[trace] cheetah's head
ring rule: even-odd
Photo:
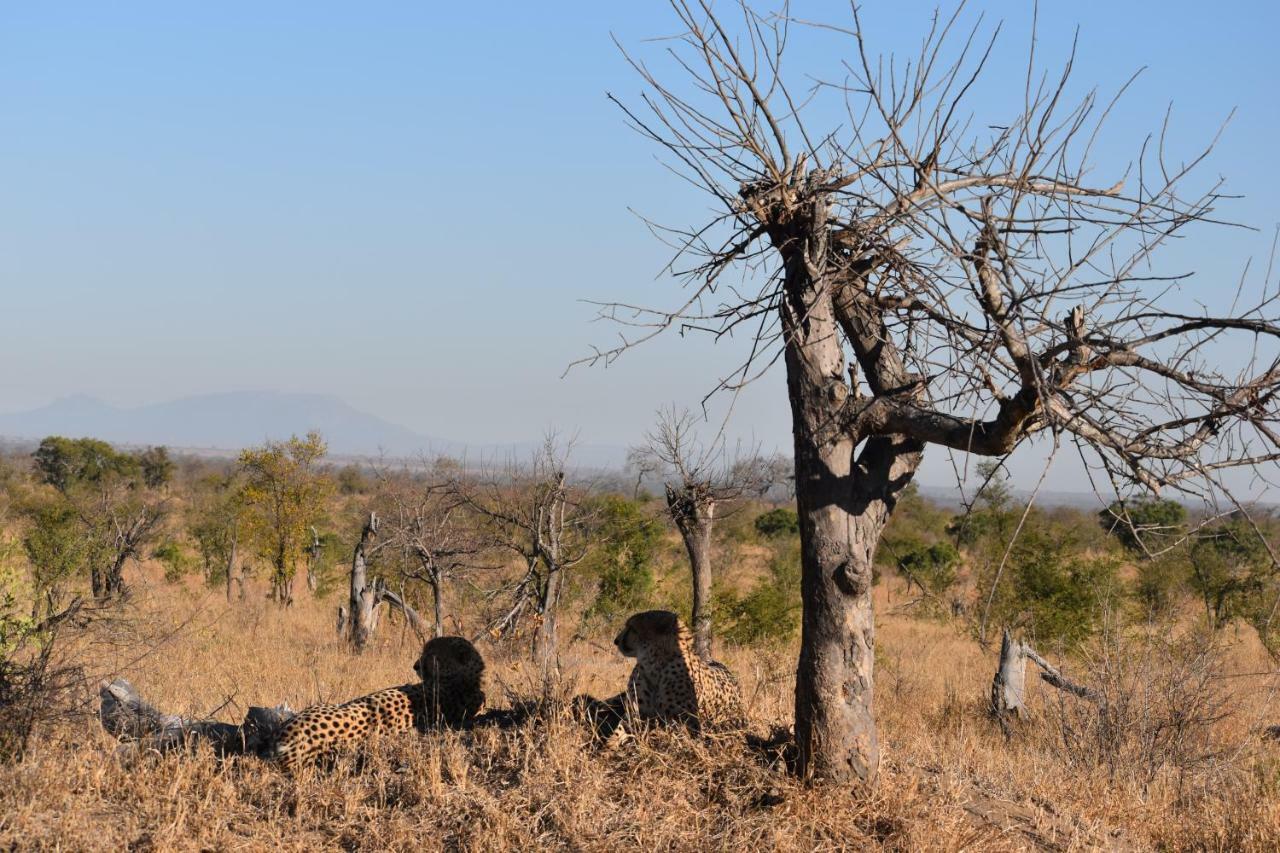
[[[478,679],[486,668],[483,659],[472,643],[464,638],[455,636],[447,636],[433,639],[426,644],[420,657],[414,665],[414,670],[424,681],[431,677],[455,677],[462,676]]]
[[[624,628],[614,641],[620,652],[627,657],[638,657],[652,653],[662,653],[673,654],[678,652],[680,639],[687,631],[677,615],[671,611],[653,610],[634,614],[628,620]]]

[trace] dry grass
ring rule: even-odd
[[[1214,680],[1231,712],[1204,732],[1211,755],[1188,766],[1162,768],[1150,779],[1103,761],[1071,760],[1055,696],[1035,696],[1036,717],[1007,741],[985,715],[984,699],[995,662],[952,626],[898,615],[882,605],[878,704],[885,756],[881,779],[873,791],[807,790],[738,740],[709,742],[671,731],[651,731],[611,752],[601,748],[582,727],[555,709],[521,728],[391,738],[367,752],[291,779],[255,758],[216,761],[211,754],[122,755],[90,718],[45,732],[25,763],[0,769],[0,847],[83,849],[583,849],[901,849],[905,850],[1148,849],[1268,850],[1280,847],[1280,749],[1257,736],[1275,718],[1274,680],[1249,674],[1269,669],[1263,652],[1242,634],[1227,649],[1228,678]],[[306,600],[284,613],[257,599],[230,608],[217,596],[151,581],[135,601],[137,630],[164,643],[139,660],[135,641],[96,645],[86,659],[96,674],[122,674],[163,709],[200,715],[233,700],[219,716],[237,720],[246,705],[343,699],[410,679],[416,645],[393,626],[363,658],[352,658],[333,636],[332,604]],[[754,727],[761,735],[790,718],[792,650],[729,649],[722,655],[742,678]],[[609,694],[623,685],[627,668],[600,628],[565,649],[561,693]],[[540,686],[515,649],[482,648],[490,664],[490,703],[538,694]]]

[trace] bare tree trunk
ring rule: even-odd
[[[363,651],[375,628],[375,610],[381,599],[381,590],[369,584],[367,574],[366,549],[378,530],[378,518],[376,513],[371,513],[354,550],[350,584],[349,610],[347,619],[350,630],[350,640],[354,651],[358,653]]]
[[[541,666],[544,672],[548,672],[554,665],[557,653],[557,616],[561,585],[561,570],[553,567],[548,570],[548,574],[541,602],[541,622],[535,635],[534,656]]]
[[[442,591],[443,579],[437,578],[431,585],[433,598],[435,627],[434,625],[434,636],[438,638],[443,636],[443,610]]]
[[[108,591],[105,571],[96,565],[91,568],[91,585],[93,597],[99,601],[105,600],[108,596]]]
[[[711,543],[715,504],[715,499],[709,488],[705,489],[698,484],[690,484],[678,490],[667,486],[667,500],[670,513],[681,535],[689,556],[692,573],[693,600],[692,605],[692,620],[695,638],[695,652],[704,659],[710,660],[712,656],[711,592],[712,588]]]
[[[999,665],[993,680],[990,699],[992,712],[1008,733],[1007,718],[1012,715],[1023,719],[1028,713],[1025,703],[1025,673],[1026,663],[1029,659],[1039,667],[1041,679],[1057,689],[1096,703],[1101,703],[1102,699],[1094,689],[1070,680],[1056,667],[1043,658],[1026,641],[1014,640],[1007,628],[1003,630]]]
[[[123,567],[132,552],[130,551],[117,554],[112,561],[105,576],[105,597],[109,598],[121,595],[125,592],[125,585],[123,579]]]
[[[797,501],[801,539],[803,622],[795,701],[795,726],[799,773],[808,780],[841,783],[875,780],[879,763],[879,747],[873,709],[874,615],[871,593],[874,554],[898,492],[908,484],[920,460],[921,445],[893,436],[871,438],[855,461],[855,443],[842,428],[840,414],[851,391],[840,345],[833,290],[839,283],[834,273],[814,274],[825,269],[827,252],[824,239],[793,241],[783,233],[772,238],[786,256],[785,304],[782,311],[788,390],[793,416]],[[816,200],[808,211],[814,220],[805,229],[809,235],[826,235],[824,202]]]
[[[312,543],[309,547],[307,571],[307,585],[310,592],[314,594],[318,587],[318,580],[319,560],[322,549],[321,542],[316,529],[313,525],[310,529],[313,537]]]
[[[188,746],[196,739],[209,741],[218,755],[239,754],[257,754],[264,757],[284,726],[295,714],[285,703],[271,708],[250,706],[242,724],[236,725],[210,720],[195,720],[161,712],[144,699],[126,679],[118,678],[100,685],[99,721],[109,733],[122,740],[135,741],[142,747],[163,752]]]
[[[228,604],[233,601],[233,586],[238,585],[240,600],[244,599],[244,586],[243,577],[237,563],[238,549],[238,529],[232,532],[229,554],[226,570],[227,574],[226,593]]]

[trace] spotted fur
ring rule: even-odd
[[[414,667],[422,681],[382,690],[340,705],[322,704],[308,707],[286,724],[272,752],[285,769],[291,771],[320,755],[344,744],[359,744],[378,734],[439,726],[461,727],[468,725],[482,707],[484,700],[482,685],[484,661],[472,644],[462,637],[442,637],[428,642]]]
[[[730,670],[719,662],[704,660],[695,653],[692,634],[675,613],[667,611],[647,611],[631,616],[614,642],[622,654],[636,659],[625,694],[610,701],[615,706],[621,701],[629,711],[644,719],[683,722],[696,729],[741,727],[744,719],[740,687]]]

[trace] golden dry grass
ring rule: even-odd
[[[1140,849],[1280,849],[1280,748],[1259,738],[1261,727],[1276,720],[1275,680],[1251,674],[1271,668],[1247,635],[1228,639],[1227,664],[1235,677],[1221,680],[1235,711],[1211,730],[1214,759],[1184,770],[1164,769],[1150,782],[1113,767],[1083,765],[1064,752],[1056,696],[1036,691],[1036,717],[1007,740],[983,712],[994,659],[952,626],[895,613],[880,587],[878,707],[885,756],[879,782],[873,790],[806,789],[738,740],[705,741],[676,731],[650,731],[614,750],[603,749],[580,724],[554,708],[521,728],[391,738],[367,752],[291,779],[254,757],[219,761],[206,751],[162,756],[124,753],[88,718],[45,732],[25,762],[0,769],[0,846],[21,849],[356,849],[789,850],[886,848],[903,850]],[[167,586],[150,573],[131,606],[136,637],[94,646],[85,656],[95,675],[123,675],[164,710],[201,716],[235,697],[219,716],[237,720],[246,705],[339,700],[410,680],[417,643],[389,625],[368,654],[353,658],[333,635],[333,602],[303,601],[284,612],[257,598],[234,606],[193,586]],[[722,650],[744,684],[753,726],[761,735],[789,719],[795,648]],[[625,682],[627,663],[609,646],[608,626],[599,626],[565,648],[558,695],[614,693]],[[481,646],[489,664],[489,697],[493,706],[540,693],[540,683],[517,649]],[[155,648],[140,658],[143,635]]]

